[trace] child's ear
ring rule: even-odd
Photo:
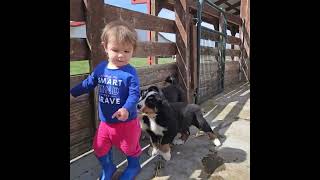
[[[102,41],[101,44],[105,50],[105,47],[106,49],[105,45],[104,41],[103,43]]]

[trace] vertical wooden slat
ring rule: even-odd
[[[91,72],[105,57],[104,51],[101,45],[101,41],[100,38],[102,30],[105,24],[105,22],[103,22],[104,12],[103,10],[104,6],[104,1],[102,0],[91,0],[87,2],[87,20],[86,18],[87,24],[87,37],[91,48],[90,67]],[[97,128],[99,123],[98,110],[98,104],[97,87],[92,95],[93,96],[92,105],[93,109],[94,113],[93,112],[95,121],[93,123],[95,127],[96,128]]]
[[[246,74],[248,80],[250,81],[250,0],[241,0],[240,11],[240,16],[244,22],[242,26],[244,27],[239,27],[240,37],[240,38],[242,41],[241,50],[243,54],[241,61],[242,61],[242,65],[246,65],[246,69],[244,73]],[[247,57],[243,56],[246,55],[247,55]]]
[[[151,5],[150,9],[151,7],[151,15],[157,16],[159,12],[159,2],[156,0],[150,0],[151,2],[150,7]],[[151,41],[153,42],[157,42],[158,40],[158,32],[152,31],[151,32]],[[154,64],[158,64],[158,57],[154,56],[152,56],[151,59],[152,62],[154,62]]]
[[[85,6],[83,0],[70,0],[70,21],[84,21],[85,19],[85,10],[84,12]]]
[[[177,48],[178,52],[181,57],[177,58],[177,64],[179,71],[181,71],[180,75],[184,74],[187,76],[181,77],[184,81],[184,85],[186,90],[186,94],[187,102],[191,103],[192,101],[193,103],[193,95],[194,89],[191,89],[191,73],[193,70],[191,72],[190,56],[190,45],[191,19],[191,15],[189,11],[189,9],[191,1],[189,0],[176,0],[174,5],[175,11],[175,21],[177,29],[176,32],[176,38]]]

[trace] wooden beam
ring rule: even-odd
[[[220,16],[220,12],[216,9],[210,6],[206,3],[205,3],[203,7],[203,13],[207,14],[214,17],[219,18]],[[227,22],[237,25],[241,25],[241,18],[237,16],[230,14],[231,13],[226,13],[226,16]],[[191,1],[185,0],[191,3],[190,4],[189,9],[190,7],[192,11],[196,12],[197,10],[197,1]],[[175,1],[168,1],[168,4],[170,4],[170,6],[173,6]],[[225,2],[226,0],[222,1]],[[215,4],[217,4],[216,2]]]
[[[240,15],[240,10],[236,9],[235,10],[237,11],[231,14],[235,15]]]
[[[90,51],[85,38],[71,38],[70,41],[70,61],[87,60],[90,58]]]
[[[218,48],[208,47],[201,46],[200,51],[201,53],[199,54],[204,55],[214,56],[219,55],[219,51]],[[241,54],[240,50],[228,49],[226,49],[226,56],[236,56],[240,57],[240,52]]]
[[[154,16],[157,16],[160,10],[159,7],[159,2],[156,0],[150,0],[151,2],[150,7],[151,5],[150,9],[151,7],[150,12],[151,10],[150,14]],[[158,32],[154,31],[151,31],[151,35],[150,35],[151,37],[150,38],[152,42],[157,42],[158,40]],[[151,56],[151,60],[153,63],[154,64],[158,64],[158,57],[155,56]]]
[[[152,42],[138,42],[138,45],[136,50],[133,55],[133,57],[139,57],[156,56],[171,56],[176,54],[177,53],[176,44],[174,43],[153,42]]]
[[[176,62],[178,67],[179,77],[182,81],[183,89],[187,90],[186,91],[186,100],[189,104],[195,101],[193,99],[194,89],[191,89],[192,85],[191,84],[191,75],[193,74],[194,70],[195,69],[191,69],[190,54],[191,49],[190,40],[192,23],[191,22],[191,17],[192,18],[189,10],[190,8],[190,0],[176,0],[174,4],[175,13],[176,35],[177,54],[177,58]]]
[[[83,0],[70,0],[70,21],[85,21],[85,6]]]
[[[241,3],[240,1],[236,3],[229,6],[229,7],[224,10],[229,11],[232,9],[236,9],[236,7],[239,7]]]
[[[201,32],[202,38],[203,39],[207,39],[215,41],[219,41],[219,36],[221,35],[219,35],[204,28],[203,28]],[[238,45],[242,44],[241,43],[241,39],[236,37],[227,35],[226,43]]]
[[[207,4],[204,4],[203,11],[203,13],[207,14],[214,17],[219,18],[220,16],[220,11],[219,11],[216,9],[212,7]],[[227,22],[230,23],[237,25],[241,25],[241,18],[239,17],[226,12],[225,14]],[[196,2],[193,2],[190,7],[194,10],[197,11],[197,6]]]
[[[173,20],[171,20],[151,15],[122,8],[110,5],[105,5],[104,8],[104,14],[105,12],[104,20],[105,22],[109,22],[113,20],[120,19],[122,19],[130,23],[137,29],[149,30],[153,31],[162,32],[175,33],[175,24]]]
[[[87,1],[87,11],[86,22],[87,22],[86,26],[86,30],[88,43],[89,43],[91,48],[90,63],[90,71],[93,71],[96,66],[107,57],[102,47],[100,38],[101,34],[106,22],[103,21],[104,13],[103,9],[105,4],[103,0],[89,0],[91,1]],[[95,89],[95,91],[90,93],[90,102],[92,110],[92,116],[93,122],[92,122],[94,130],[98,127],[100,120],[99,121],[98,110],[98,98],[97,93],[98,95],[98,89]]]
[[[214,4],[218,5],[218,6],[228,1],[229,0],[219,0],[214,3]]]
[[[169,3],[169,1],[167,0],[161,0],[159,3],[159,9],[162,10],[160,9],[165,8],[169,10],[174,11],[174,2]]]
[[[103,22],[103,16],[105,15],[103,10],[104,6],[104,1],[102,0],[89,0],[87,6],[88,6],[87,11],[87,17],[86,22],[87,20],[86,29],[88,41],[91,47],[90,67],[90,71],[92,71],[102,60],[106,58],[106,55],[101,45],[101,41],[100,38],[102,31],[102,30],[107,22]]]

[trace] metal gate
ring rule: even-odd
[[[201,16],[202,11],[203,1],[200,0],[198,4],[197,26],[198,40],[197,57],[198,63],[197,76],[199,77],[198,84],[196,92],[196,103],[199,104],[211,97],[223,91],[224,89],[224,80],[226,49],[226,35],[227,37],[226,28],[227,24],[224,12],[221,8],[209,1],[204,1],[220,11],[219,30],[215,30],[200,26],[202,21]],[[218,36],[220,40],[216,41],[209,37]]]

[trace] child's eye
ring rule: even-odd
[[[117,52],[119,51],[116,49],[112,49],[112,51]]]
[[[125,53],[129,53],[131,51],[124,51]]]

